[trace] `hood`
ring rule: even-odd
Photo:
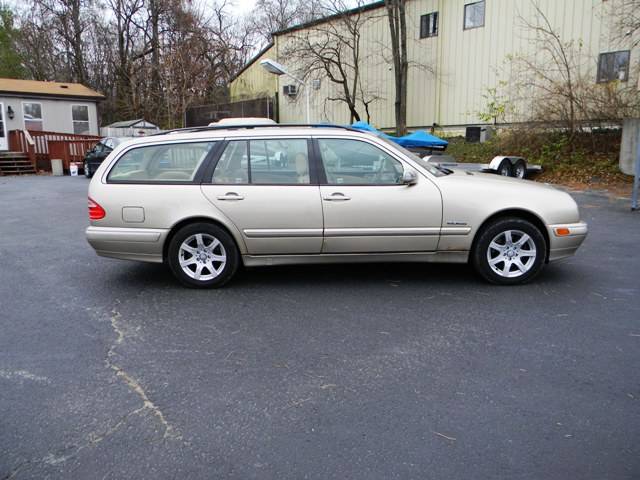
[[[486,173],[469,172],[462,170],[454,170],[452,174],[437,178],[437,184],[441,191],[444,211],[465,212],[472,216],[488,212],[496,212],[513,209],[522,209],[535,214],[549,223],[571,223],[579,221],[579,214],[577,204],[569,194],[553,186],[528,180],[523,180]],[[465,216],[461,212],[444,218]]]

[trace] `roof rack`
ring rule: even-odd
[[[333,128],[359,132],[363,131],[347,126],[331,124],[250,124],[248,125],[230,125],[210,126],[190,127],[174,129],[153,134],[147,136],[154,136],[175,133],[186,133],[206,131],[232,130],[263,128],[283,128],[290,127],[327,128]]]

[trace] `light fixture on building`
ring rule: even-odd
[[[285,68],[285,67],[271,59],[265,59],[260,62],[261,66],[270,73],[277,75],[284,75],[289,77],[304,87],[306,98],[306,119],[307,123],[310,123],[309,91],[307,84],[302,80],[290,74]]]
[[[13,120],[15,115],[15,113],[11,106],[8,106],[7,109],[7,115],[10,120]]]

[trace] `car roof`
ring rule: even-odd
[[[202,140],[228,138],[270,137],[336,135],[343,135],[361,138],[370,138],[375,136],[363,131],[342,126],[335,125],[302,125],[263,124],[259,125],[244,125],[200,127],[173,130],[130,140],[129,144],[156,143],[190,140]]]

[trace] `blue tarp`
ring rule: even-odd
[[[351,127],[357,129],[371,132],[388,139],[406,148],[433,148],[444,149],[448,146],[448,142],[428,133],[424,131],[417,131],[402,137],[396,137],[388,135],[376,129],[364,121],[360,121],[352,124]]]

